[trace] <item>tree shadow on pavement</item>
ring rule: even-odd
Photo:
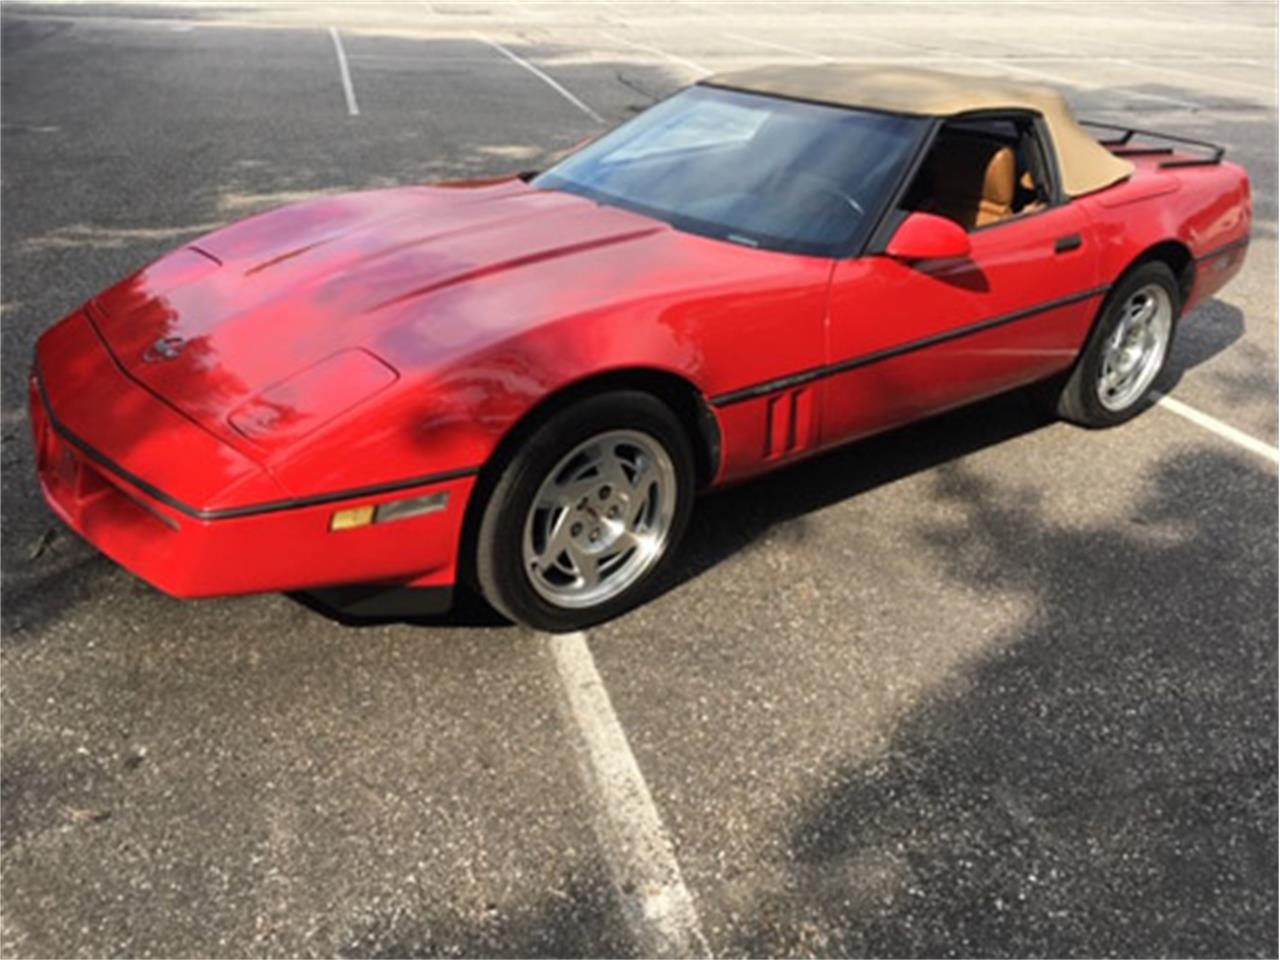
[[[446,911],[421,913],[409,910],[378,916],[356,930],[338,954],[345,957],[408,958],[448,956],[513,957],[540,957],[633,956],[633,951],[606,879],[598,876],[588,883],[571,881],[566,890],[540,891],[531,901],[506,914],[494,903],[481,908],[482,919],[452,916]]]
[[[1164,461],[1150,483],[1150,494],[1123,523],[1090,528],[1053,526],[1040,517],[1033,496],[981,478],[961,463],[937,470],[936,496],[962,509],[962,519],[917,533],[959,583],[994,596],[1016,591],[1033,599],[1034,615],[903,721],[883,757],[837,772],[833,786],[814,798],[791,829],[794,885],[758,907],[754,936],[722,948],[750,955],[790,954],[806,919],[825,939],[803,948],[836,955],[1167,955],[1232,956],[1274,955],[1277,887],[1276,819],[1275,478],[1242,457],[1204,451]],[[1212,567],[1228,560],[1240,576],[1213,576]]]

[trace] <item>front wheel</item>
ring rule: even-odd
[[[592,396],[554,415],[532,432],[507,464],[484,509],[476,543],[476,575],[485,598],[508,618],[540,630],[561,631],[577,629],[610,618],[638,603],[650,593],[683,534],[691,511],[694,481],[693,454],[685,430],[667,406],[649,394],[628,391]]]
[[[1058,412],[1065,419],[1090,427],[1106,427],[1124,422],[1144,409],[1155,382],[1166,365],[1181,304],[1177,282],[1167,264],[1151,261],[1136,268],[1121,279],[1105,303],[1095,329],[1059,397]]]

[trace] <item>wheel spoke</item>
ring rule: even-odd
[[[621,491],[630,492],[632,485],[631,481],[623,467],[622,462],[614,450],[610,450],[606,455],[601,466],[601,475],[599,483],[605,483]]]
[[[1128,333],[1129,317],[1124,316],[1117,325],[1116,329],[1113,333],[1108,342],[1107,351],[1108,356],[1115,354],[1121,347]]]
[[[568,550],[570,558],[578,577],[580,589],[593,589],[599,582],[599,565],[597,556],[587,552],[571,541]]]
[[[563,509],[560,514],[553,528],[548,534],[546,546],[542,552],[537,558],[537,564],[543,568],[552,566],[558,558],[571,545],[570,526],[570,513],[569,509]]]
[[[549,492],[553,498],[551,502],[555,505],[571,508],[583,498],[591,495],[597,490],[601,482],[597,475],[589,478],[570,481],[562,484],[556,484]]]
[[[627,531],[619,536],[615,544],[621,548],[616,552],[620,553],[632,550],[646,556],[653,550],[655,541],[652,535],[645,533],[638,533],[634,531]]]
[[[633,531],[627,530],[620,533],[615,542],[615,546],[618,552],[623,552],[642,545],[641,538]]]
[[[628,529],[633,530],[646,510],[657,479],[650,475],[645,478],[642,485],[637,486],[628,505],[626,520]]]
[[[1152,297],[1147,297],[1136,311],[1132,322],[1143,325],[1146,325],[1155,314],[1157,306],[1155,299]]]
[[[647,458],[642,458],[638,465],[637,472],[629,487],[639,496],[648,490],[651,485],[657,478],[657,472],[652,462]]]

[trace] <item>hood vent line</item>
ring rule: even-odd
[[[405,292],[371,306],[364,312],[371,313],[418,298],[455,284],[469,281],[487,275],[570,255],[587,250],[605,247],[633,240],[669,229],[665,224],[628,232],[609,237],[594,239],[482,265]]]

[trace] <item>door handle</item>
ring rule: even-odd
[[[1065,253],[1078,248],[1082,246],[1083,241],[1081,235],[1077,233],[1057,238],[1054,243],[1054,250],[1055,254]]]

